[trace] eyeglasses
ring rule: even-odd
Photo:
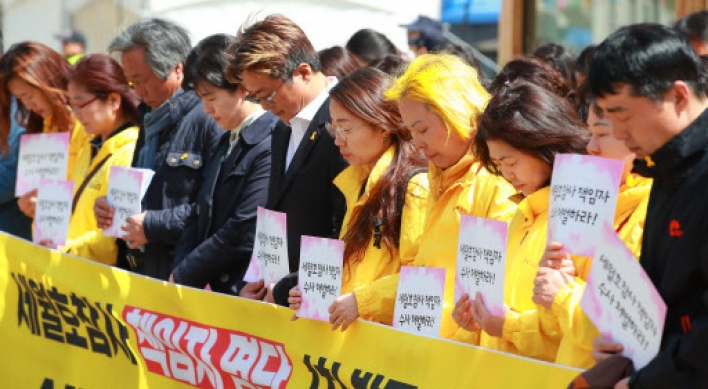
[[[247,96],[247,99],[252,102],[258,104],[266,104],[270,105],[274,104],[273,100],[276,94],[285,82],[285,80],[282,80],[281,84],[269,95],[265,97],[259,98],[252,96],[251,96],[250,92]]]
[[[77,110],[85,108],[87,106],[98,99],[100,97],[98,96],[94,96],[93,98],[83,103],[79,104],[70,104],[71,108],[76,111]]]
[[[353,131],[366,125],[364,125],[354,128],[347,130],[339,126],[336,126],[331,123],[325,123],[325,127],[328,133],[335,139],[340,138],[338,139],[346,140],[348,135]]]

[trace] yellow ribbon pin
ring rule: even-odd
[[[644,158],[646,163],[648,167],[652,167],[655,166],[655,162],[652,160],[650,156],[647,156]]]
[[[180,158],[180,160],[183,160],[187,158],[188,157],[188,153],[184,153]]]
[[[316,131],[312,133],[310,139],[310,140],[314,140],[316,136],[317,132]]]

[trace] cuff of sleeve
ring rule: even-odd
[[[557,293],[552,303],[551,308],[552,312],[556,315],[560,317],[568,317],[569,313],[569,306],[571,305],[572,299],[578,288],[585,286],[579,283],[574,280],[571,280]]]
[[[475,332],[471,332],[466,330],[460,327],[455,334],[455,340],[464,343],[474,345],[479,345],[479,341],[480,333],[479,331]]]
[[[506,315],[502,330],[502,337],[504,340],[513,344],[517,344],[517,341],[519,336],[521,323],[520,322],[520,317],[518,313],[511,311]]]
[[[370,309],[372,305],[372,300],[375,295],[373,292],[372,288],[368,288],[367,286],[362,286],[357,288],[353,291],[356,301],[357,305],[357,309],[360,317],[366,317],[370,316]]]
[[[155,240],[154,235],[156,228],[154,221],[154,212],[150,211],[146,211],[145,217],[143,221],[143,228],[145,236],[148,242],[154,242]]]

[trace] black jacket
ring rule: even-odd
[[[176,251],[173,276],[176,283],[202,288],[208,283],[213,291],[236,294],[237,283],[241,280],[248,266],[252,252],[256,225],[257,207],[266,205],[271,168],[271,135],[278,118],[268,112],[240,131],[238,143],[226,159],[224,157],[228,151],[230,132],[224,134],[221,144],[212,161],[205,171],[205,179],[198,196],[196,204],[187,222]]]
[[[288,253],[291,272],[297,272],[299,268],[300,244],[302,235],[332,238],[337,238],[346,209],[345,199],[332,181],[347,165],[333,139],[325,129],[325,124],[331,120],[329,112],[329,97],[323,104],[313,118],[287,170],[285,170],[286,156],[291,132],[291,128],[281,121],[275,127],[272,144],[273,158],[271,180],[268,196],[267,209],[287,213],[287,235]]]
[[[175,98],[170,110],[170,125],[161,132],[159,144],[155,157],[154,169],[155,174],[143,200],[147,212],[143,226],[148,243],[145,247],[142,265],[131,270],[151,277],[167,280],[171,274],[175,247],[181,235],[185,221],[191,211],[191,205],[195,200],[203,179],[203,166],[208,165],[217,148],[223,132],[208,114],[204,113],[201,101],[194,91],[186,91]],[[139,153],[145,142],[145,128],[141,125],[133,161],[135,167]],[[125,268],[126,261],[125,256],[132,251],[119,239],[119,265]]]
[[[635,389],[708,388],[708,110],[705,110],[693,123],[658,150],[646,161],[635,161],[635,170],[642,175],[654,178],[648,207],[640,262],[667,305],[667,314],[660,352],[651,362],[632,377],[630,387]]]

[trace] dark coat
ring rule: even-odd
[[[332,181],[348,165],[342,156],[332,137],[325,129],[325,124],[331,120],[329,112],[329,97],[323,104],[313,118],[286,172],[285,169],[286,158],[291,131],[290,127],[281,121],[275,127],[272,144],[273,158],[271,181],[268,196],[267,209],[287,213],[287,235],[288,253],[291,273],[299,270],[300,247],[302,235],[332,238],[337,238],[346,209],[345,199]]]
[[[660,352],[649,364],[631,377],[630,388],[708,388],[708,200],[708,109],[689,126],[654,153],[649,160],[653,163],[642,160],[635,161],[635,170],[645,176],[654,178],[649,201],[640,262],[667,305],[667,313]]]
[[[242,130],[237,144],[227,158],[223,159],[228,151],[230,133],[224,134],[221,144],[211,163],[206,169],[205,178],[194,208],[177,247],[173,275],[176,283],[202,288],[208,283],[213,291],[236,294],[236,284],[242,279],[250,261],[255,235],[257,208],[266,204],[271,168],[271,136],[278,118],[268,112]]]
[[[223,132],[210,116],[204,113],[201,101],[194,91],[187,91],[175,98],[170,110],[170,125],[161,132],[159,146],[155,156],[154,169],[155,173],[143,200],[144,208],[147,212],[144,221],[144,231],[149,243],[145,245],[142,265],[132,270],[147,276],[167,280],[172,272],[174,250],[183,230],[185,221],[190,213],[203,179],[203,166],[208,165],[217,148]],[[145,142],[145,128],[141,125],[139,137],[134,155],[133,166],[135,166],[139,153]],[[119,264],[125,266],[127,253],[136,251],[127,249],[123,241],[119,246]]]

